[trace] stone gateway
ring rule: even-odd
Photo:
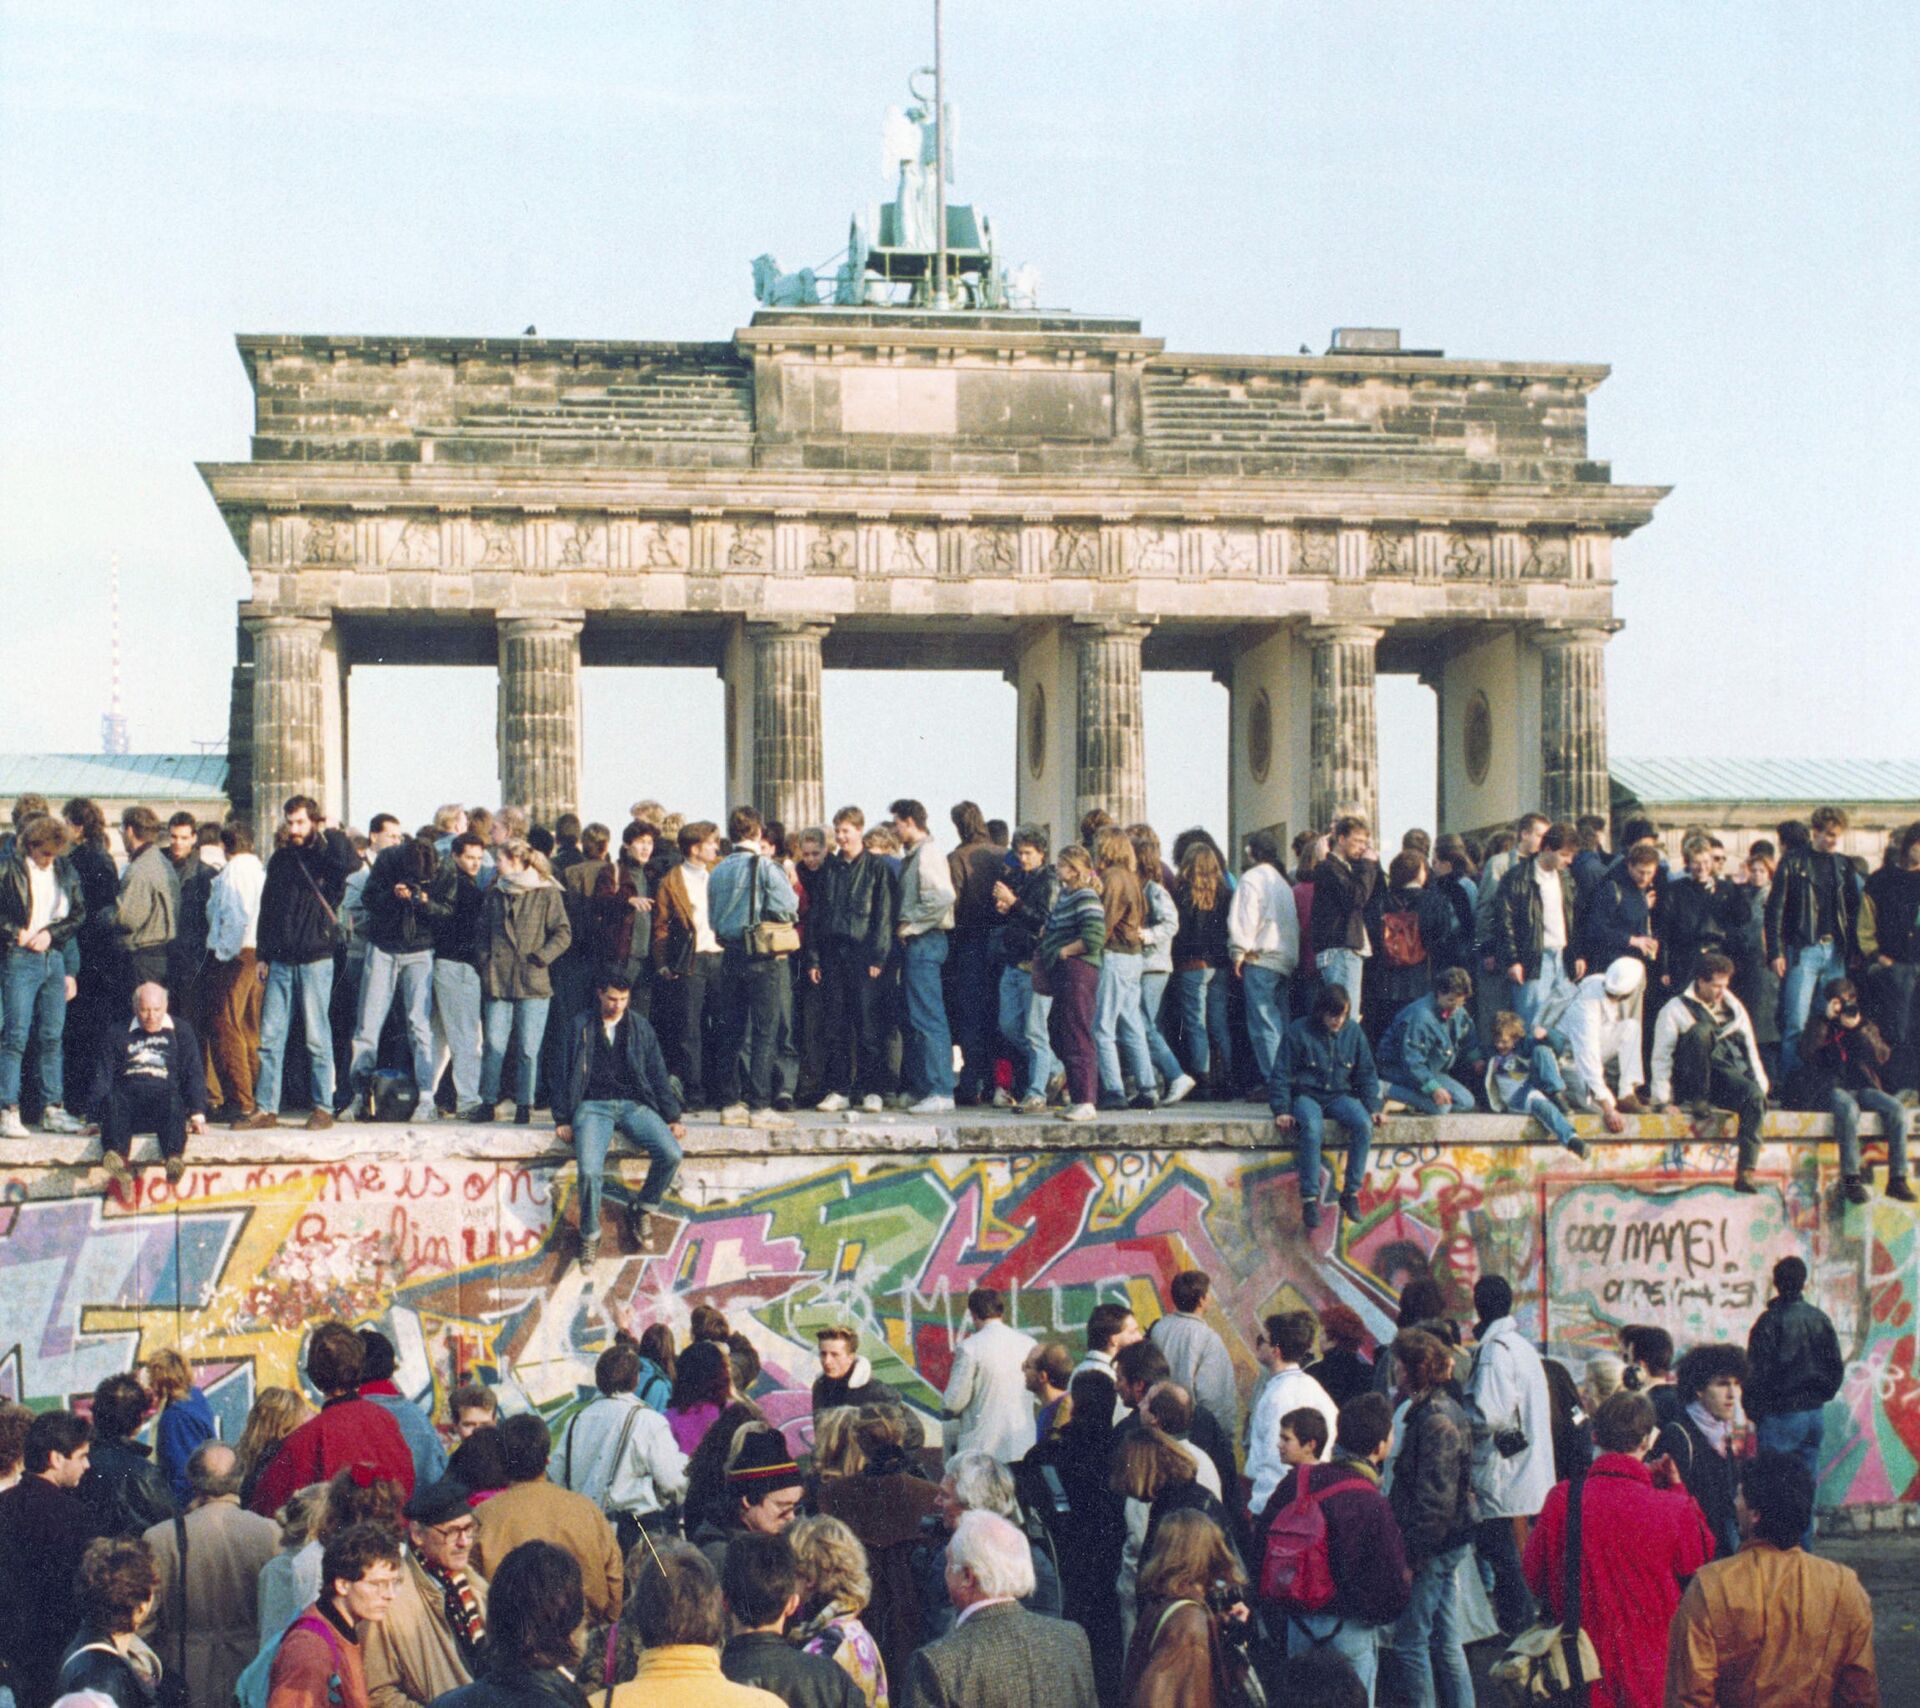
[[[495,664],[501,794],[544,818],[578,807],[581,665],[707,665],[726,680],[726,796],[798,826],[824,820],[821,671],[835,667],[1000,668],[1018,688],[1017,815],[1062,836],[1096,805],[1125,822],[1145,816],[1143,670],[1207,670],[1231,690],[1230,831],[1324,826],[1346,809],[1377,819],[1376,676],[1412,672],[1438,690],[1440,826],[1479,829],[1537,808],[1559,818],[1608,810],[1604,648],[1613,629],[1613,544],[1647,522],[1666,488],[1622,486],[1588,453],[1586,404],[1604,366],[1459,360],[1399,349],[1397,335],[1339,333],[1325,356],[1172,355],[1132,320],[1020,311],[807,306],[762,309],[725,344],[248,335],[238,341],[256,399],[251,461],[202,467],[252,577],[240,615],[231,735],[234,804],[257,813],[304,791],[344,819],[350,671],[355,663]]]

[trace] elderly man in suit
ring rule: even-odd
[[[1033,1593],[1035,1582],[1028,1540],[1016,1526],[995,1514],[975,1509],[961,1516],[948,1547],[946,1584],[958,1617],[952,1633],[915,1652],[907,1668],[903,1708],[1094,1708],[1097,1700],[1089,1640],[1081,1626],[1026,1611],[1019,1602]]]

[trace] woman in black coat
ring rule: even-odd
[[[75,1600],[81,1623],[61,1665],[55,1695],[91,1690],[107,1696],[120,1708],[151,1708],[157,1699],[162,1671],[160,1659],[136,1633],[151,1609],[159,1578],[149,1549],[140,1541],[101,1539],[88,1546],[77,1575]]]

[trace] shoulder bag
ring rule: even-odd
[[[761,888],[760,869],[766,863],[763,857],[756,858],[750,877],[749,923],[746,938],[748,953],[755,958],[774,958],[797,952],[801,945],[797,925],[787,921],[761,919],[760,898]]]
[[[1564,1617],[1560,1622],[1537,1625],[1515,1637],[1505,1655],[1490,1669],[1490,1677],[1503,1692],[1502,1700],[1512,1708],[1588,1708],[1591,1685],[1601,1677],[1596,1649],[1581,1624],[1580,1561],[1581,1557],[1583,1474],[1570,1484],[1564,1548]]]
[[[174,1667],[169,1671],[163,1666],[156,1693],[157,1708],[188,1708],[189,1694],[186,1666],[186,1636],[188,1628],[188,1543],[184,1515],[177,1512],[172,1519],[178,1555],[178,1597]]]

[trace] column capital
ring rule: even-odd
[[[1387,632],[1384,626],[1342,622],[1307,623],[1303,631],[1305,638],[1312,644],[1349,643],[1359,645],[1376,645]]]
[[[542,634],[558,634],[564,636],[577,636],[584,628],[584,612],[516,613],[499,613],[496,618],[497,630],[511,639]]]
[[[758,641],[788,636],[820,639],[832,631],[833,624],[830,618],[777,615],[766,616],[755,615],[744,618],[745,629],[749,638]]]
[[[1135,635],[1143,640],[1158,621],[1157,615],[1150,613],[1114,613],[1110,614],[1076,614],[1069,620],[1075,632],[1117,636]]]
[[[1531,635],[1535,645],[1542,648],[1584,645],[1602,646],[1625,625],[1616,619],[1595,623],[1555,622],[1539,625]]]
[[[293,612],[289,613],[277,612],[273,613],[242,613],[241,622],[249,632],[256,636],[267,633],[310,633],[322,634],[333,625],[329,614]]]

